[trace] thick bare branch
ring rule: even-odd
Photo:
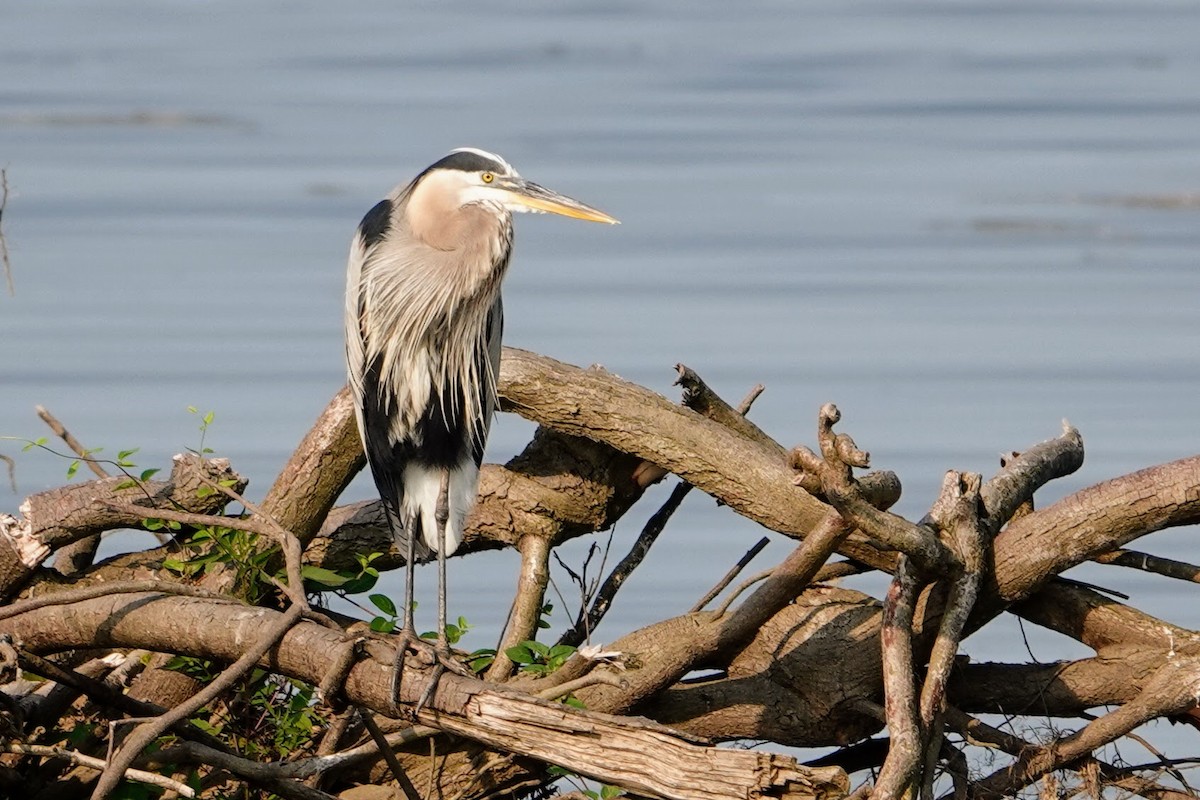
[[[1027,596],[1049,579],[1070,567],[1121,546],[1141,536],[1169,527],[1200,522],[1200,455],[1189,458],[1149,468],[1083,489],[1052,505],[1014,521],[997,537],[995,546],[996,582],[1001,600],[1012,602]]]
[[[1049,481],[1076,472],[1083,465],[1084,451],[1082,438],[1077,430],[1064,421],[1062,436],[1038,444],[1002,460],[1002,469],[982,486],[980,494],[986,513],[984,519],[990,535],[995,536],[1003,525],[1012,519],[1018,508],[1031,500],[1035,491]]]
[[[283,528],[291,531],[305,547],[315,535],[338,497],[353,478],[365,465],[365,457],[359,437],[349,389],[344,387],[332,399],[279,474],[261,504],[262,514],[273,519]]]
[[[801,538],[818,523],[829,507],[793,484],[793,474],[774,449],[749,440],[726,427],[643,388],[596,368],[584,370],[528,352],[506,347],[502,363],[500,389],[503,408],[574,435],[596,439],[665,468],[744,515],[776,531]],[[898,497],[899,484],[891,477],[862,481],[875,504],[888,505]],[[852,556],[872,563],[888,562],[888,558],[869,548]]]

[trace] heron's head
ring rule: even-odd
[[[552,213],[584,220],[617,224],[616,219],[594,208],[522,178],[511,165],[497,155],[473,148],[460,148],[453,151],[423,171],[411,185],[411,204],[425,208],[435,213],[479,207],[501,217],[511,213]]]

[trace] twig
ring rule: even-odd
[[[793,482],[810,493],[823,495],[843,516],[863,532],[886,547],[908,555],[923,574],[941,575],[954,565],[952,554],[930,530],[875,507],[853,478],[852,469],[869,467],[869,454],[859,449],[849,436],[833,432],[833,428],[841,419],[840,412],[834,404],[825,404],[820,409],[818,419],[818,441],[821,453],[820,457],[807,447],[799,446],[792,451],[791,462],[797,473]]]
[[[36,405],[35,410],[40,419],[81,459],[98,478],[106,478],[110,476],[94,459],[90,458],[90,454],[82,445],[65,427],[56,417],[43,406]]]
[[[1137,569],[1171,578],[1200,584],[1200,567],[1186,562],[1157,556],[1143,552],[1125,549],[1118,549],[1094,557],[1093,561],[1103,564],[1108,564]]]
[[[764,536],[743,555],[738,561],[713,588],[708,591],[690,610],[691,614],[700,611],[732,582],[737,576],[769,543],[769,538]]]
[[[109,500],[101,501],[104,506],[115,511],[132,514],[140,514],[144,518],[160,519],[198,527],[222,527],[254,533],[279,541],[285,558],[290,586],[280,581],[265,571],[261,572],[262,577],[276,587],[294,602],[298,602],[303,606],[305,615],[329,627],[341,628],[321,614],[310,609],[304,592],[300,569],[301,555],[298,551],[298,543],[294,536],[279,534],[281,529],[268,518],[261,522],[258,517],[249,518],[202,514],[151,507]],[[3,619],[5,609],[0,608],[0,619]],[[220,487],[234,494],[228,487]],[[248,510],[254,511],[252,506],[248,506]]]
[[[332,770],[347,767],[375,757],[379,754],[379,745],[373,740],[356,747],[328,755],[320,755],[278,765],[278,773],[283,777],[304,778],[319,775]],[[416,725],[385,735],[388,748],[396,748],[442,733],[437,729],[421,725]]]
[[[624,558],[615,566],[597,592],[590,608],[583,612],[572,627],[562,634],[557,643],[574,646],[583,642],[598,625],[608,611],[616,594],[627,579],[642,562],[650,548],[665,528],[667,522],[692,488],[689,484],[681,482],[673,488],[669,497],[648,521]]]
[[[747,640],[755,634],[768,619],[789,603],[809,585],[812,578],[851,530],[850,526],[837,512],[830,510],[821,522],[786,559],[775,568],[764,584],[760,587],[730,615],[723,626],[729,639]]]
[[[740,584],[728,595],[721,605],[716,608],[714,612],[716,616],[723,616],[735,600],[743,593],[755,584],[770,578],[778,567],[772,567],[759,572],[747,578]]]
[[[1178,656],[1166,661],[1146,683],[1138,697],[1116,710],[1096,719],[1080,730],[1046,745],[1023,752],[1013,764],[994,772],[976,784],[976,793],[980,796],[1014,794],[1047,773],[1090,753],[1155,718],[1176,713],[1194,706],[1200,691],[1200,660]]]
[[[1002,459],[1002,469],[981,487],[980,496],[986,510],[985,521],[989,534],[995,536],[1001,526],[1017,517],[1018,510],[1032,499],[1034,491],[1052,480],[1075,472],[1083,464],[1084,446],[1079,432],[1064,419],[1061,436],[1033,446],[1018,454],[1011,454]],[[1021,517],[1030,516],[1022,510]]]
[[[16,742],[8,742],[2,748],[7,752],[22,755],[31,755],[46,758],[60,758],[77,765],[97,770],[104,770],[106,765],[104,760],[58,746],[35,745]],[[173,791],[186,798],[196,797],[195,791],[188,785],[159,774],[131,768],[125,771],[122,777],[138,782],[156,786]]]
[[[423,800],[412,783],[394,751],[387,741],[386,736],[375,720],[372,713],[368,710],[360,709],[359,715],[400,787],[409,800]]]
[[[221,749],[216,749],[195,741],[182,741],[176,744],[144,756],[142,760],[156,764],[168,764],[191,763],[218,768],[234,775],[271,793],[290,800],[334,800],[334,796],[323,791],[316,787],[308,786],[284,775],[290,764],[277,762],[261,763]]]
[[[15,473],[16,461],[11,457],[0,453],[0,460],[5,463],[11,489],[14,494],[18,492],[18,489],[15,477]]]
[[[553,700],[563,697],[588,686],[599,684],[604,684],[620,688],[624,683],[619,677],[608,672],[593,672],[579,678],[556,685],[535,693],[535,696],[548,700]]]
[[[979,492],[982,481],[980,474],[950,471],[945,474],[939,505],[945,501],[945,514],[938,520],[944,530],[948,531],[958,559],[963,566],[961,574],[952,581],[941,623],[929,658],[927,671],[920,697],[920,715],[923,732],[927,738],[936,735],[933,728],[943,706],[946,687],[965,625],[973,608],[985,565],[984,544],[987,537],[979,518]]]
[[[3,213],[6,209],[9,192],[6,169],[0,168],[0,260],[3,264],[9,296],[15,296],[15,292],[8,250],[2,224]]]
[[[285,592],[293,603],[301,606],[307,613],[309,606],[302,579],[302,549],[298,538],[234,489],[209,479],[205,476],[201,476],[202,480],[210,486],[240,504],[256,518],[265,521],[271,537],[278,541],[285,560],[285,566],[288,582]]]
[[[92,565],[100,540],[100,534],[94,534],[59,549],[55,563],[57,570],[68,577],[80,574]],[[41,405],[36,405],[35,410],[40,419],[71,449],[96,477],[103,479],[111,476],[102,466],[48,409]],[[160,545],[167,543],[172,538],[159,532],[151,532]]]

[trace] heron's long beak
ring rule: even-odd
[[[513,202],[534,211],[548,212],[583,220],[613,224],[619,224],[618,220],[605,213],[571,198],[520,178],[506,180],[503,188],[507,190]]]

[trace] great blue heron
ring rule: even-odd
[[[376,205],[363,218],[352,241],[348,263],[345,315],[348,372],[364,449],[394,537],[407,555],[403,634],[415,642],[412,615],[413,573],[417,533],[437,555],[439,576],[438,655],[446,659],[445,560],[461,544],[465,519],[476,498],[479,467],[495,405],[502,325],[501,282],[511,257],[513,212],[549,212],[596,222],[617,223],[605,213],[525,180],[501,157],[472,147],[453,150]]]

